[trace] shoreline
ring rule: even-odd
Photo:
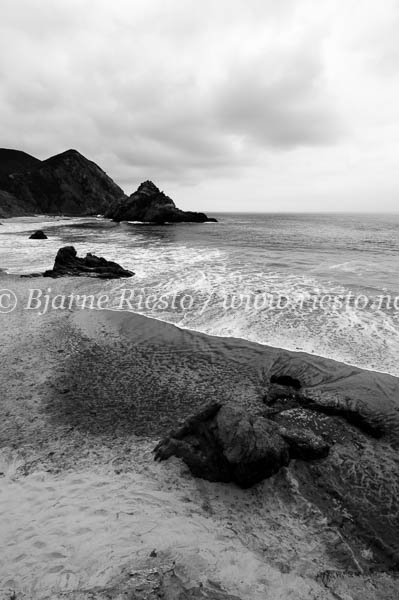
[[[125,303],[124,307],[179,326],[223,337],[232,336],[296,352],[301,351],[373,371],[399,376],[396,358],[399,353],[397,330],[397,313],[388,305],[378,312],[378,296],[395,295],[397,275],[391,277],[392,286],[383,287],[393,265],[391,256],[383,255],[386,275],[382,276],[373,264],[369,271],[358,252],[354,258],[340,247],[333,256],[335,245],[326,255],[324,250],[319,260],[305,248],[303,258],[295,262],[296,233],[289,247],[264,248],[265,269],[250,243],[246,256],[246,243],[239,252],[248,263],[248,275],[242,270],[243,284],[236,287],[232,278],[239,267],[237,250],[230,253],[238,229],[233,222],[224,239],[219,240],[204,231],[192,237],[188,230],[184,234],[177,228],[174,232],[131,233],[115,229],[111,236],[106,233],[110,224],[106,219],[88,219],[98,225],[98,230],[59,227],[54,238],[40,246],[28,241],[22,232],[15,240],[19,252],[13,256],[13,235],[7,243],[4,263],[26,273],[49,268],[60,245],[75,244],[79,252],[90,251],[117,261],[137,274],[128,287],[136,289],[131,307]],[[344,298],[344,308],[335,310],[335,303],[341,295],[352,292],[369,297],[368,306],[348,304]],[[262,297],[271,292],[273,305],[280,294],[290,300],[288,308],[282,312],[273,306],[264,308]],[[184,307],[174,307],[172,299],[176,288],[195,302],[184,317]],[[142,295],[144,300],[154,293],[160,296],[160,302],[142,305],[140,286],[148,287]],[[302,292],[310,294],[303,308],[295,305]],[[329,271],[331,267],[347,264],[350,270]],[[331,299],[321,308],[321,300],[331,292]],[[316,309],[312,308],[313,296],[320,293],[315,302]],[[242,290],[244,298],[241,307],[239,297]],[[200,280],[202,270],[205,275],[204,282]],[[38,222],[26,226],[40,227]],[[253,297],[257,303],[257,308],[253,308]],[[38,256],[31,254],[32,247]],[[365,277],[360,277],[363,268]]]
[[[145,318],[176,327],[179,329],[193,333],[221,339],[222,341],[231,339],[238,343],[251,344],[275,351],[283,351],[292,354],[304,355],[310,358],[320,359],[337,363],[350,367],[372,373],[376,373],[392,377],[399,378],[399,374],[391,373],[389,371],[361,365],[325,354],[319,352],[315,350],[310,351],[283,345],[273,345],[266,342],[250,340],[251,338],[232,335],[222,335],[217,333],[204,331],[200,329],[196,329],[157,316],[153,314],[149,315],[144,313],[127,309],[116,309],[111,307],[102,309],[95,308],[89,309],[84,308],[80,309],[74,308],[73,310],[77,312],[96,311],[108,311],[118,313],[137,315]],[[22,279],[26,282],[42,282],[41,288],[47,288],[50,284],[55,288],[54,279],[46,279],[36,274],[32,279],[21,273],[10,273],[0,270],[0,282],[3,280],[11,281],[18,284]],[[104,282],[101,283],[102,287],[98,292],[92,290],[100,280],[95,281],[91,280],[87,282],[89,289],[88,293],[93,293],[98,296],[103,290]],[[64,282],[72,281],[80,287],[84,287],[82,278],[69,278],[63,277]],[[55,312],[53,308],[49,310]]]
[[[303,354],[310,357],[313,357],[335,362],[347,366],[362,370],[398,378],[399,376],[389,372],[370,367],[360,366],[350,362],[337,358],[318,353],[315,351],[311,352],[286,346],[275,346],[264,342],[251,340],[250,338],[236,336],[232,335],[230,336],[206,332],[199,329],[193,329],[190,327],[186,327],[180,324],[176,324],[171,321],[164,320],[153,315],[150,316],[139,312],[127,310],[121,310],[110,308],[101,310],[109,310],[113,312],[117,312],[128,313],[145,317],[149,319],[153,319],[169,325],[173,325],[179,329],[186,330],[194,334],[199,333],[207,336],[225,339],[231,339],[237,341],[247,342],[253,344],[278,351],[280,350],[295,354]],[[101,309],[93,309],[97,311]]]
[[[232,364],[243,369],[250,368],[252,375],[258,386],[265,387],[271,376],[277,374],[289,375],[300,380],[303,387],[316,390],[329,389],[333,383],[339,391],[357,402],[362,402],[371,409],[373,401],[385,402],[380,409],[399,410],[399,378],[392,374],[372,369],[368,369],[321,355],[274,346],[238,337],[209,334],[137,312],[112,309],[76,309],[52,310],[43,315],[33,310],[18,306],[15,312],[0,315],[0,319],[6,323],[10,319],[14,325],[21,316],[25,327],[31,321],[47,327],[47,323],[68,322],[86,336],[91,329],[96,337],[101,336],[98,324],[112,333],[111,337],[123,339],[137,349],[140,345],[152,349],[155,357],[159,354],[174,364],[173,349],[177,346],[179,354],[197,354],[210,363]],[[62,278],[51,282],[55,292],[62,294],[72,283],[78,293],[91,293],[95,295],[103,290],[103,281],[83,278]],[[1,273],[0,278],[11,282],[20,290],[29,289],[32,280]],[[33,280],[36,288],[47,288],[49,279],[38,277]],[[164,349],[159,353],[156,345],[161,345]],[[157,367],[153,361],[152,367]]]

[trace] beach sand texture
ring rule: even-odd
[[[398,398],[399,380],[304,354],[295,354],[237,340],[208,337],[135,315],[105,311],[54,311],[42,316],[22,308],[2,318],[0,357],[0,396],[2,404],[0,478],[0,585],[2,598],[101,598],[116,580],[120,588],[109,597],[127,597],[129,586],[122,574],[148,569],[174,568],[188,587],[214,581],[229,593],[248,599],[307,598],[396,599],[397,581],[390,569],[398,551],[397,484]],[[250,490],[195,479],[176,458],[161,464],[154,463],[151,451],[157,440],[180,420],[213,398],[255,407],[272,373],[296,375],[314,395],[326,390],[359,400],[370,418],[387,426],[383,440],[360,437],[335,447],[327,460],[305,466],[299,461]],[[8,279],[22,297],[30,283],[26,280]],[[342,497],[328,498],[332,483]],[[90,289],[100,291],[100,283],[90,282]],[[48,284],[37,278],[34,288]],[[68,284],[57,282],[60,293]],[[83,290],[87,282],[73,282]]]

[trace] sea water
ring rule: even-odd
[[[132,279],[104,282],[104,291],[112,290],[113,308],[136,311],[187,328],[221,336],[240,337],[264,344],[318,354],[359,366],[399,375],[399,214],[236,214],[215,214],[219,223],[154,226],[132,223],[115,224],[102,218],[28,217],[4,220],[0,228],[0,268],[9,273],[41,272],[51,267],[59,247],[73,244],[80,255],[90,252],[117,262],[136,273]],[[49,240],[29,240],[29,234],[36,229],[45,229]]]

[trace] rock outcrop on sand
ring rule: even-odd
[[[200,223],[217,221],[213,218],[208,218],[206,214],[198,212],[184,211],[177,208],[173,200],[158,189],[156,185],[150,181],[144,181],[138,188],[129,198],[121,198],[115,201],[104,215],[116,221],[131,221],[150,222],[160,224],[182,222],[193,222]]]
[[[121,267],[119,264],[94,255],[89,253],[83,258],[78,257],[75,248],[71,246],[67,246],[60,249],[57,253],[53,269],[46,271],[43,275],[46,277],[81,276],[94,277],[105,279],[112,279],[130,277],[134,275],[134,273]]]
[[[163,438],[154,450],[156,460],[164,460],[173,455],[183,459],[194,475],[212,481],[235,482],[243,488],[249,487],[275,474],[292,459],[307,461],[325,458],[336,438],[347,434],[344,424],[335,429],[335,438],[320,415],[339,417],[362,432],[377,439],[384,435],[384,427],[354,401],[329,394],[313,397],[311,392],[303,393],[299,380],[288,376],[272,377],[263,400],[266,406],[263,410],[251,410],[231,404],[213,403],[186,420],[180,428]]]
[[[174,455],[183,459],[194,475],[212,481],[235,482],[245,489],[278,472],[281,467],[287,466],[291,458],[300,458],[304,460],[311,460],[328,456],[329,445],[315,433],[306,429],[287,427],[281,427],[271,419],[266,418],[260,414],[251,414],[244,408],[213,403],[185,421],[181,428],[162,440],[155,449],[155,459],[164,460]]]
[[[44,214],[85,215],[103,213],[117,199],[125,196],[123,190],[98,166],[75,150],[70,150],[41,161],[22,152],[3,149],[0,153],[0,216],[8,217],[39,213]]]
[[[249,402],[242,394],[221,399],[217,414],[207,415],[200,409],[198,415],[187,419],[180,429],[164,436],[155,449],[155,457],[161,461],[173,455],[182,458],[194,475],[207,479],[226,480],[225,471],[214,469],[216,447],[219,463],[225,459],[230,463],[227,472],[233,481],[246,488],[280,470],[283,477],[285,472],[303,496],[326,515],[329,524],[338,528],[343,538],[349,540],[356,557],[356,569],[369,568],[397,570],[399,565],[398,525],[399,505],[399,462],[397,456],[399,441],[398,380],[390,376],[366,371],[317,357],[274,349],[259,350],[258,359],[253,345],[245,344],[247,356],[236,354],[236,368],[241,368],[243,378],[248,369],[259,369],[253,376],[258,383]],[[268,447],[271,432],[282,439],[288,449],[290,462],[285,470],[280,469],[287,461],[276,455],[270,455],[274,465],[258,463],[263,471],[252,470],[252,458]],[[218,419],[223,410],[225,415],[232,414],[225,420],[230,425],[228,442],[220,433]],[[223,340],[230,353],[237,350],[235,342]],[[238,464],[247,477],[243,480],[235,475]],[[235,426],[236,410],[242,415],[239,426]],[[265,420],[270,424],[268,430],[264,425]]]
[[[48,239],[48,238],[45,233],[41,230],[37,230],[37,231],[30,235],[29,238],[30,239]]]

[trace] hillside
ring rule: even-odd
[[[22,151],[10,149],[0,148],[0,177],[6,175],[19,172],[19,173],[28,171],[40,165],[42,161]]]
[[[29,213],[63,214],[73,216],[103,213],[113,201],[125,196],[123,190],[97,165],[75,150],[69,150],[43,161],[38,160],[22,152],[10,150],[2,150],[0,154],[0,214],[4,217],[18,216]]]
[[[21,201],[14,196],[8,192],[0,190],[0,219],[11,217],[9,216],[22,216],[31,212],[30,208],[25,202]]]

